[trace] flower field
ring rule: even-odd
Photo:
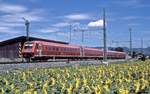
[[[0,73],[0,94],[135,94],[139,94],[143,93],[146,94],[150,94],[150,61],[140,62],[142,61],[138,61],[136,62],[131,62],[119,64],[99,65],[79,66],[68,67],[58,68],[47,68],[37,69],[39,68],[32,69],[20,70],[12,71],[8,71],[4,73]]]

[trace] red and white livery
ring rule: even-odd
[[[23,57],[26,58],[31,58],[33,60],[46,60],[55,58],[56,59],[102,59],[103,57],[103,50],[92,48],[78,46],[74,45],[64,44],[49,42],[41,41],[28,41],[30,42],[25,42],[22,52]],[[127,54],[123,52],[111,51],[107,51],[107,58],[112,59],[125,59],[126,55]]]

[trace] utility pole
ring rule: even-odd
[[[129,45],[130,49],[130,56],[132,56],[132,28],[129,28],[130,38],[130,47]]]
[[[141,52],[143,55],[143,39],[141,39]]]
[[[70,29],[69,38],[69,42],[71,45],[71,35],[72,29],[72,25],[70,23]]]
[[[82,35],[82,40],[81,38],[82,44],[81,48],[82,48],[81,52],[81,56],[84,56],[84,48],[83,50],[84,44],[84,32],[87,30],[83,28],[76,28],[78,29],[74,29],[74,31],[81,31]]]
[[[84,31],[86,30],[81,30],[82,34],[82,45],[85,45],[83,44],[84,42]]]
[[[85,29],[87,28],[77,28],[73,30],[76,31],[80,31],[81,33],[81,37],[82,47],[84,43],[84,32],[89,30]]]
[[[106,62],[107,62],[107,51],[106,38],[106,20],[105,15],[106,17],[105,13],[105,9],[103,9],[103,43],[104,47],[103,56],[104,56],[103,61]]]
[[[24,22],[25,20],[26,32],[26,41],[29,41],[29,25],[30,23],[28,19],[27,21],[27,19],[23,17]]]

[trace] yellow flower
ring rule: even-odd
[[[105,92],[107,92],[111,91],[110,90],[108,86],[109,85],[106,85],[102,87],[107,91]]]
[[[61,91],[62,93],[65,89],[65,85],[66,84],[62,83],[62,87]]]
[[[9,83],[6,78],[4,78],[5,84],[6,85],[10,84]]]
[[[139,92],[140,87],[140,83],[138,82],[136,82],[135,84],[136,88],[135,86],[135,91],[136,93]]]
[[[48,94],[47,90],[44,88],[42,89],[43,93],[44,94]]]
[[[78,88],[80,80],[81,79],[76,78],[76,86],[75,84],[76,88]]]
[[[67,90],[68,92],[68,94],[72,94],[72,91],[73,87],[71,83],[70,86]]]
[[[34,83],[30,82],[28,82],[29,88],[30,89],[32,89],[34,87]]]
[[[119,94],[129,94],[129,91],[126,89],[120,88],[119,90]]]
[[[53,78],[51,78],[52,83],[51,84],[52,86],[55,85],[55,79]]]
[[[34,89],[29,89],[22,94],[33,94]]]
[[[1,88],[1,94],[5,94],[5,92],[3,88]]]
[[[15,90],[15,94],[19,94],[20,90],[21,89],[17,88]]]
[[[34,91],[33,94],[38,94],[38,92],[36,91]]]
[[[26,80],[26,76],[25,72],[23,72],[23,76],[22,77],[24,81]]]
[[[87,84],[87,79],[84,78],[83,81],[83,85],[86,86]]]
[[[96,94],[101,94],[102,92],[100,86],[99,85],[94,88]]]
[[[43,88],[47,88],[48,86],[49,81],[48,80],[46,81],[45,82],[43,86]]]
[[[12,90],[15,88],[14,84],[11,84],[10,86]]]

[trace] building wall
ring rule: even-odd
[[[15,58],[19,58],[19,41],[18,43],[14,43],[9,45],[7,45],[0,47],[0,58],[11,58],[11,59]]]

